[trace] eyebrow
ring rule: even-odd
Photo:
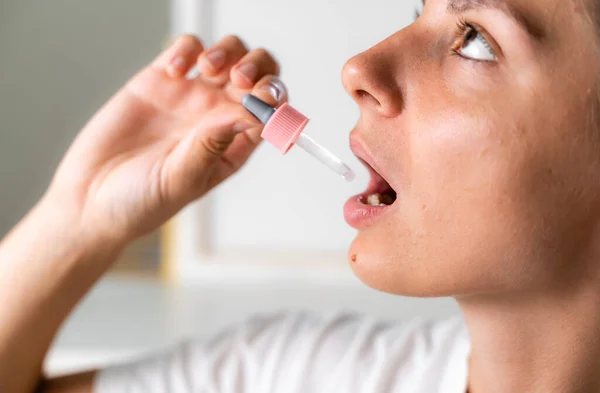
[[[447,6],[447,10],[452,13],[457,13],[464,12],[471,9],[478,8],[487,8],[506,9],[506,3],[501,0],[448,0]]]
[[[543,35],[543,29],[504,0],[447,0],[447,12],[455,14],[462,13],[471,10],[485,8],[497,9],[503,12],[533,36],[538,38]],[[426,5],[427,0],[422,0],[423,5]]]

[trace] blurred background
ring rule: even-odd
[[[90,117],[128,78],[152,59],[172,37],[185,33],[198,34],[208,46],[227,34],[239,34],[250,48],[266,47],[279,59],[293,104],[313,119],[307,131],[359,172],[359,180],[349,185],[305,154],[294,150],[285,158],[265,144],[240,173],[205,199],[187,208],[165,227],[130,246],[109,274],[91,292],[62,329],[45,366],[52,375],[125,360],[168,347],[188,337],[202,337],[239,322],[253,314],[303,310],[326,312],[341,310],[371,314],[390,319],[445,318],[458,312],[450,299],[423,300],[402,298],[379,293],[365,287],[354,278],[346,262],[346,251],[355,233],[343,222],[342,205],[348,197],[365,189],[366,174],[348,148],[347,137],[358,117],[358,111],[341,86],[340,73],[345,61],[413,21],[418,1],[307,0],[293,3],[276,0],[105,0],[101,2],[21,0],[17,2],[0,2],[0,238],[22,217],[41,196],[68,145]]]
[[[0,235],[4,235],[22,217],[44,192],[56,167],[75,135],[100,106],[135,72],[161,49],[162,40],[168,36],[170,3],[165,0],[132,0],[125,3],[113,0],[90,4],[69,0],[44,1],[27,0],[0,2],[0,161]],[[158,262],[158,235],[154,234],[135,246],[146,262],[139,266],[135,253],[123,257],[119,268],[142,266],[155,270]]]

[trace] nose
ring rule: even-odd
[[[345,65],[342,72],[342,82],[346,90],[359,106],[361,112],[366,111],[375,112],[381,116],[388,118],[393,118],[401,113],[403,106],[403,97],[402,90],[399,85],[400,75],[399,65],[394,58],[383,49],[376,46],[350,59]]]

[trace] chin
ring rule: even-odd
[[[355,275],[367,286],[380,291],[401,296],[426,298],[447,297],[460,297],[511,292],[527,289],[542,282],[549,272],[541,267],[543,263],[533,265],[526,269],[521,264],[518,258],[506,260],[507,253],[500,252],[488,254],[479,248],[462,248],[458,246],[463,239],[447,242],[437,236],[415,235],[407,231],[394,230],[391,224],[368,228],[360,231],[349,249],[348,260]]]
[[[443,290],[444,285],[438,282],[441,277],[435,277],[429,273],[427,261],[411,253],[411,248],[407,242],[401,241],[394,245],[382,239],[382,231],[378,231],[376,227],[368,229],[361,230],[351,245],[349,252],[349,262],[354,273],[363,283],[372,288],[383,292],[410,297],[427,297],[448,296],[448,292]]]

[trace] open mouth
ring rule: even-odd
[[[378,207],[384,207],[393,205],[397,198],[397,193],[383,177],[365,161],[359,158],[359,159],[365,166],[368,170],[370,175],[370,181],[366,191],[362,194],[358,196],[359,202],[364,205]]]
[[[353,132],[350,139],[351,148],[355,155],[369,171],[370,180],[366,190],[361,194],[350,198],[344,205],[344,217],[347,223],[352,227],[359,230],[364,229],[374,225],[395,209],[394,206],[397,205],[397,190],[393,188],[384,176],[390,176],[381,167],[364,142],[358,133]]]

